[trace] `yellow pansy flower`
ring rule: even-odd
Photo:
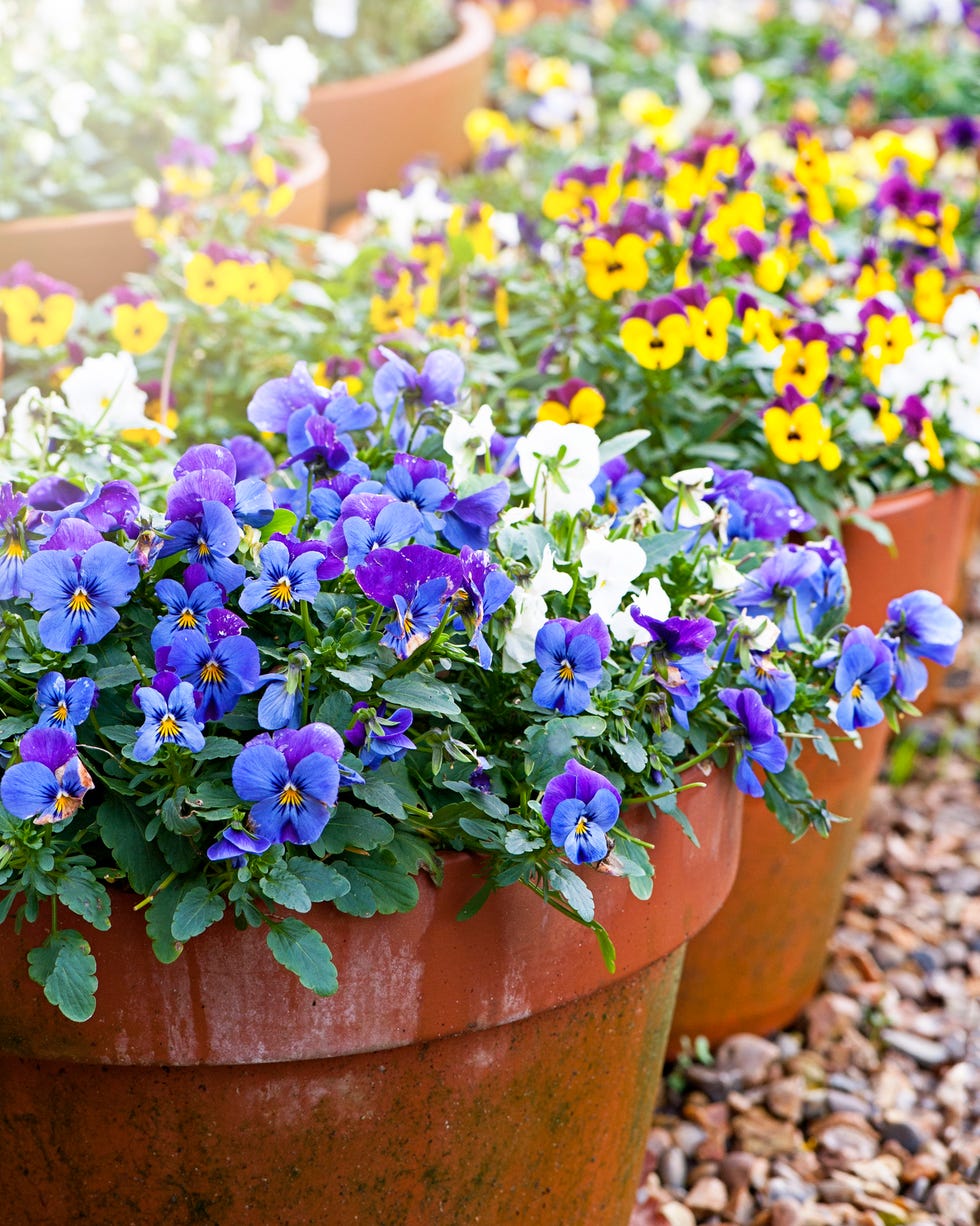
[[[497,242],[490,223],[494,210],[490,204],[482,203],[472,212],[461,204],[455,206],[446,224],[446,233],[451,236],[464,236],[471,244],[475,254],[488,261],[494,260],[497,249]]]
[[[603,238],[588,237],[583,241],[582,260],[587,288],[598,298],[607,301],[622,289],[639,291],[646,285],[649,273],[645,255],[647,245],[641,236],[628,232],[612,243]]]
[[[946,309],[945,281],[943,272],[937,268],[929,268],[915,274],[913,282],[913,306],[919,316],[928,322],[941,323]]]
[[[806,189],[828,184],[830,180],[830,165],[821,141],[818,137],[800,134],[797,139],[797,153],[793,170],[794,177]]]
[[[721,361],[728,352],[728,328],[733,316],[733,307],[725,296],[717,296],[709,300],[703,311],[694,306],[689,306],[686,311],[690,325],[691,343],[701,356],[710,361]]]
[[[204,252],[197,252],[184,265],[185,293],[189,300],[201,305],[221,306],[230,298],[238,297],[242,266],[236,261],[227,259],[216,262]]]
[[[886,257],[879,257],[862,264],[858,277],[855,283],[855,293],[857,298],[864,301],[874,297],[879,293],[896,290],[896,282],[890,262]]]
[[[644,314],[631,315],[622,322],[620,329],[620,337],[626,351],[642,368],[654,370],[666,370],[680,362],[684,355],[685,348],[691,341],[691,329],[689,321],[684,314],[670,313],[657,320],[649,318]]]
[[[417,306],[412,287],[411,273],[404,269],[399,275],[397,284],[388,299],[381,295],[374,295],[371,300],[369,318],[371,326],[379,333],[388,333],[413,326],[416,320]]]
[[[770,293],[778,293],[782,288],[789,273],[795,268],[799,261],[797,256],[784,246],[780,245],[764,252],[758,261],[753,272],[754,281],[763,289]]]
[[[880,172],[885,175],[896,161],[903,162],[910,177],[917,183],[922,183],[938,159],[938,147],[935,134],[924,125],[904,133],[886,129],[875,132],[869,139],[868,144]]]
[[[743,318],[742,339],[743,343],[748,344],[756,342],[767,352],[771,352],[781,344],[783,339],[776,333],[774,313],[766,308],[749,307],[745,311]]]
[[[561,57],[540,57],[529,67],[525,83],[526,87],[530,92],[541,95],[555,88],[568,87],[572,81],[573,67],[570,61]]]
[[[828,346],[825,341],[815,340],[805,343],[795,336],[786,340],[783,354],[780,363],[773,376],[774,387],[781,395],[790,384],[805,398],[815,395],[823,384],[829,373],[829,357]]]
[[[478,107],[468,112],[464,119],[464,132],[473,150],[478,153],[483,151],[488,145],[516,145],[518,141],[517,131],[508,116],[502,111],[485,107]]]
[[[825,470],[830,471],[838,467],[841,461],[840,449],[830,439],[830,428],[825,424],[818,408],[814,403],[807,401],[791,411],[778,406],[768,408],[763,416],[764,434],[775,456],[781,461],[793,465],[803,462],[818,461]]]
[[[738,229],[747,229],[756,233],[763,233],[765,229],[765,209],[763,199],[758,193],[744,191],[736,193],[730,201],[721,204],[714,215],[704,226],[703,233],[715,248],[719,256],[724,259],[735,259],[740,252],[732,232]]]
[[[0,307],[5,312],[7,336],[13,344],[43,348],[54,347],[63,341],[73,321],[75,310],[75,298],[67,293],[55,292],[42,298],[35,288],[27,285],[0,288]]]
[[[260,261],[240,265],[241,270],[236,295],[239,301],[246,305],[265,305],[271,303],[278,296],[279,290],[276,277],[268,263]]]
[[[157,302],[149,299],[137,304],[122,302],[114,306],[112,333],[122,349],[136,355],[142,355],[153,349],[163,337],[168,325],[168,317]]]
[[[475,349],[478,342],[478,337],[476,329],[472,322],[464,318],[458,318],[451,321],[436,320],[428,327],[428,335],[452,342],[465,352],[471,352]]]
[[[499,328],[504,329],[508,327],[510,320],[509,294],[507,288],[503,285],[497,285],[494,291],[493,304],[495,320]]]
[[[606,405],[605,399],[596,388],[579,380],[570,380],[542,403],[537,412],[537,419],[554,421],[560,424],[579,424],[595,428],[602,419]]]
[[[922,422],[919,443],[926,449],[929,465],[939,471],[945,468],[945,459],[931,419],[926,419]]]
[[[875,313],[867,321],[861,366],[863,372],[876,386],[880,381],[884,366],[899,364],[914,341],[910,320],[907,315],[897,314],[890,318]]]

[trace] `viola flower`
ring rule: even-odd
[[[620,338],[627,353],[644,369],[665,370],[677,365],[684,356],[686,346],[692,343],[691,326],[682,302],[674,296],[670,295],[656,300],[637,304],[621,319]]]
[[[72,416],[89,431],[103,433],[135,429],[155,428],[169,435],[171,431],[146,417],[147,394],[138,386],[138,373],[130,353],[104,354],[88,357],[67,376],[62,385],[62,391]]]
[[[215,253],[216,259],[203,250],[193,254],[184,265],[184,292],[189,301],[201,305],[215,307],[223,305],[231,298],[237,298],[241,284],[242,266],[237,260]]]
[[[632,648],[633,657],[644,662],[644,672],[654,672],[658,683],[673,699],[673,717],[682,728],[688,728],[688,712],[696,706],[700,696],[700,684],[711,672],[712,666],[707,656],[707,648],[716,637],[717,629],[710,619],[700,617],[691,619],[676,617],[661,619],[642,613],[640,605],[632,605],[630,611],[633,621],[650,637]]]
[[[245,864],[247,855],[260,855],[273,846],[273,840],[254,836],[242,829],[233,826],[225,829],[221,834],[217,842],[207,849],[206,856],[210,861],[231,860],[234,867],[240,867]]]
[[[327,540],[329,548],[339,556],[346,556],[350,570],[359,567],[373,550],[411,540],[423,523],[422,515],[414,504],[403,503],[387,494],[381,494],[354,492],[344,499],[339,517]]]
[[[516,446],[522,477],[533,493],[535,514],[544,524],[555,514],[562,511],[575,515],[590,508],[595,500],[591,484],[598,475],[600,464],[598,435],[591,428],[576,424],[561,425],[552,421],[538,421]]]
[[[428,407],[439,404],[449,407],[457,404],[464,376],[464,365],[458,354],[448,349],[438,349],[427,355],[420,372],[393,351],[380,345],[379,351],[386,361],[375,374],[373,389],[375,403],[382,412],[390,412],[396,404],[420,404]]]
[[[239,796],[252,804],[249,821],[259,839],[268,839],[272,843],[310,844],[318,839],[331,815],[339,789],[339,761],[344,745],[337,732],[326,724],[314,723],[299,729],[281,729],[270,735],[266,732],[248,742],[234,762],[232,769],[232,783]]]
[[[696,306],[688,306],[686,313],[690,324],[690,342],[698,353],[707,361],[721,361],[728,353],[728,328],[733,316],[732,305],[726,297],[720,295],[710,299],[702,309]]]
[[[777,667],[768,652],[751,651],[750,662],[740,675],[742,680],[759,692],[766,707],[778,714],[788,709],[792,704],[795,697],[797,684],[792,671]]]
[[[0,600],[14,599],[22,594],[23,565],[28,555],[28,550],[22,513],[28,505],[25,496],[15,492],[9,483],[0,486]]]
[[[303,681],[310,668],[310,659],[301,651],[294,651],[288,658],[285,673],[270,674],[260,678],[260,683],[267,683],[258,707],[258,718],[259,726],[270,731],[286,727],[298,728],[304,694]]]
[[[569,759],[564,774],[555,777],[547,783],[541,804],[543,817],[550,829],[553,844],[564,849],[566,855],[573,864],[593,863],[605,859],[611,847],[605,833],[615,825],[619,817],[622,801],[621,793],[601,774],[582,765],[574,759]]]
[[[459,556],[459,582],[450,597],[450,603],[457,615],[453,623],[454,629],[464,629],[470,636],[469,645],[476,648],[480,666],[488,670],[492,661],[491,651],[484,636],[483,628],[490,616],[504,605],[514,590],[515,584],[491,559],[489,554],[463,546]]]
[[[154,650],[170,644],[176,632],[182,630],[205,630],[207,612],[222,606],[222,592],[218,584],[210,581],[198,583],[190,592],[183,584],[171,579],[162,579],[155,586],[155,593],[166,609],[166,613],[158,622],[151,634],[151,646]]]
[[[447,581],[442,575],[420,583],[409,600],[396,591],[393,596],[396,613],[395,620],[388,624],[380,639],[381,644],[388,647],[401,659],[405,659],[428,639],[441,622],[449,595]]]
[[[241,695],[253,692],[259,684],[260,667],[258,649],[252,640],[237,634],[210,643],[202,632],[195,630],[180,630],[175,633],[169,649],[168,667],[183,680],[190,682],[199,695],[196,712],[198,718],[206,722],[219,719],[233,709]]]
[[[580,553],[580,575],[582,579],[594,581],[589,589],[590,613],[599,615],[607,625],[620,608],[623,599],[635,580],[647,567],[647,554],[638,541],[626,539],[610,540],[603,531],[588,529]]]
[[[790,411],[778,405],[767,408],[762,418],[765,437],[776,458],[790,465],[817,460],[826,471],[832,471],[841,465],[842,457],[839,446],[831,440],[831,428],[826,425],[818,408],[813,402],[805,401]]]
[[[718,693],[719,700],[737,717],[741,725],[732,744],[736,760],[735,782],[740,791],[751,797],[762,798],[764,790],[753,769],[754,762],[770,773],[778,774],[785,768],[788,755],[786,746],[778,733],[773,715],[755,689],[741,690],[722,688]]]
[[[91,678],[83,677],[67,681],[61,673],[53,671],[44,675],[38,683],[36,694],[36,704],[39,710],[37,727],[48,728],[60,729],[74,736],[76,728],[86,720],[97,697],[97,687]]]
[[[888,603],[887,618],[881,636],[894,652],[896,667],[895,689],[903,699],[914,701],[926,686],[928,675],[923,660],[930,660],[944,667],[952,663],[963,632],[963,624],[958,615],[945,605],[939,596],[931,591],[918,589]]]
[[[548,420],[561,424],[576,423],[595,428],[602,419],[606,405],[605,399],[597,389],[580,379],[570,379],[559,387],[550,389],[536,415],[539,421]]]
[[[458,497],[446,513],[441,529],[443,537],[453,547],[461,550],[465,547],[478,551],[488,548],[490,529],[497,521],[510,496],[509,482],[503,481],[484,486],[463,497]]]
[[[557,570],[551,545],[545,545],[538,569],[517,585],[512,594],[514,613],[504,637],[503,652],[503,668],[505,672],[514,672],[535,658],[535,638],[548,619],[547,605],[544,596],[555,591],[567,594],[572,585],[572,577]]]
[[[594,236],[586,237],[583,242],[581,256],[587,288],[599,299],[607,302],[622,290],[641,291],[648,282],[649,271],[646,259],[647,242],[638,233],[624,233],[613,241],[604,237]]]
[[[416,745],[406,734],[413,721],[413,713],[407,708],[398,708],[389,715],[385,704],[381,703],[376,710],[369,707],[367,703],[359,702],[354,704],[353,710],[367,712],[366,716],[357,717],[351,727],[344,732],[344,737],[358,755],[365,769],[376,770],[385,760],[398,761]]]
[[[125,299],[117,292],[117,299],[112,311],[112,334],[122,349],[130,354],[143,355],[151,351],[162,339],[168,327],[168,316],[159,303],[150,298],[134,294],[127,290]]]
[[[48,825],[64,821],[73,817],[94,785],[90,773],[78,757],[74,737],[56,728],[34,728],[23,734],[19,746],[21,762],[9,767],[0,781],[0,799],[11,814],[20,819],[32,819],[35,825]]]
[[[894,665],[892,654],[887,645],[877,638],[867,626],[860,626],[850,631],[843,640],[834,678],[834,686],[841,697],[834,718],[838,725],[847,732],[880,723],[885,716],[879,702],[892,688]]]
[[[806,400],[816,395],[822,387],[829,374],[829,349],[826,341],[817,339],[806,341],[793,336],[787,338],[779,365],[772,376],[776,393],[783,394],[790,385]]]
[[[245,567],[230,560],[236,552],[243,533],[230,509],[221,502],[206,499],[201,504],[202,508],[199,520],[181,519],[169,524],[167,530],[169,538],[160,553],[166,557],[185,549],[188,562],[197,562],[203,567],[209,579],[219,584],[228,593],[241,586],[246,576]]]
[[[370,326],[378,333],[387,334],[413,327],[417,316],[418,306],[413,287],[413,280],[410,270],[403,269],[395,286],[387,297],[381,294],[373,295],[370,302],[369,315]]]
[[[314,600],[321,590],[317,572],[323,556],[316,552],[304,552],[291,559],[287,546],[280,541],[269,541],[259,552],[260,576],[245,583],[238,603],[247,614],[271,604],[272,610],[292,612],[297,602]]]
[[[194,688],[185,680],[174,687],[166,696],[153,687],[141,687],[136,691],[135,700],[146,719],[132,750],[134,760],[148,763],[163,746],[174,745],[196,753],[204,747],[205,739],[201,726],[196,717]]]
[[[540,706],[558,711],[562,715],[578,715],[588,707],[592,690],[603,678],[602,662],[610,648],[609,636],[599,616],[592,615],[579,623],[566,619],[548,620],[538,633],[535,640],[535,658],[542,671],[533,690],[533,698]]]
[[[641,471],[631,468],[623,456],[617,456],[603,464],[598,475],[591,484],[595,499],[595,504],[601,513],[612,517],[612,528],[617,527],[628,513],[643,503],[643,496],[638,490],[646,478]]]
[[[77,643],[98,643],[119,621],[118,606],[126,604],[139,580],[139,569],[129,565],[129,554],[118,545],[100,540],[77,558],[67,549],[42,550],[25,560],[22,585],[30,594],[35,608],[43,613],[39,625],[40,640],[50,650],[67,653]]]
[[[7,335],[13,344],[43,349],[52,348],[62,343],[74,319],[76,290],[69,286],[60,286],[52,292],[46,292],[27,283],[13,286],[0,286],[0,306],[5,314]]]

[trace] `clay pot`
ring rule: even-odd
[[[442,170],[456,171],[469,159],[470,149],[462,124],[467,113],[484,102],[495,25],[487,12],[475,4],[463,3],[458,8],[459,32],[450,44],[412,63],[384,73],[314,87],[304,117],[317,129],[331,161],[331,209],[340,212],[354,206],[368,189],[397,187],[407,163],[432,156]]]
[[[478,858],[449,853],[442,887],[420,879],[421,900],[411,914],[355,919],[323,906],[306,916],[333,949],[342,987],[331,999],[317,999],[272,960],[260,931],[239,932],[224,920],[191,942],[171,966],[156,963],[141,920],[116,894],[111,931],[89,935],[101,979],[94,1019],[74,1026],[48,1005],[27,972],[24,937],[0,926],[5,989],[0,1000],[0,1112],[6,1217],[15,1222],[104,1223],[109,1205],[113,1223],[267,1222],[401,1224],[527,1221],[539,1226],[625,1226],[631,1215],[685,943],[715,913],[731,883],[737,857],[741,804],[730,773],[717,771],[684,804],[702,844],[696,849],[670,817],[633,816],[632,829],[657,845],[653,899],[634,900],[623,878],[587,873],[597,910],[617,947],[618,969],[608,973],[591,932],[554,911],[522,885],[498,893],[468,922],[455,917],[480,886]]]
[[[126,274],[144,272],[150,267],[151,254],[134,233],[136,209],[131,208],[35,218],[24,218],[0,224],[0,272],[21,260],[27,260],[37,270],[76,287],[85,299],[92,299],[124,280]],[[293,180],[296,197],[277,219],[282,223],[319,229],[323,224],[328,198],[328,161],[325,151],[312,139],[298,145],[299,162]]]
[[[931,486],[923,485],[914,489],[879,497],[868,514],[876,521],[888,525],[894,540],[894,550],[880,544],[870,533],[845,520],[841,539],[846,551],[852,594],[849,622],[869,625],[876,632],[884,622],[889,600],[916,589],[928,589],[939,595],[948,605],[962,607],[965,593],[964,576],[973,539],[971,525],[974,521],[977,495],[974,486],[952,486],[938,494]],[[924,714],[934,706],[943,670],[929,663],[930,682],[915,703]]]
[[[798,761],[816,796],[825,799],[831,811],[851,820],[834,826],[826,840],[811,831],[795,844],[762,800],[745,799],[740,863],[732,891],[714,920],[689,942],[668,1050],[676,1055],[682,1037],[704,1035],[713,1043],[738,1032],[768,1033],[791,1022],[816,992],[824,968],[828,944],[839,915],[844,884],[887,744],[887,724],[862,731],[863,749],[838,741],[839,766],[806,748]]]

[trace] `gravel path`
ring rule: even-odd
[[[694,1226],[702,1222],[747,1226],[901,1226],[905,1223],[970,1226],[980,1223],[980,594],[980,550],[973,559],[967,633],[944,692],[945,706],[915,725],[918,753],[905,738],[894,746],[890,764],[900,786],[879,783],[847,887],[843,914],[830,948],[821,991],[791,1028],[769,1037],[737,1034],[718,1047],[707,1065],[693,1054],[669,1067],[648,1140],[645,1168],[630,1226]]]

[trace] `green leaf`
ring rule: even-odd
[[[122,686],[131,686],[141,678],[135,665],[130,661],[125,663],[103,666],[95,672],[93,679],[100,690],[105,690]]]
[[[368,811],[343,803],[338,806],[314,847],[314,854],[320,855],[337,854],[348,848],[370,851],[389,843],[395,833],[390,822]]]
[[[180,901],[180,891],[175,887],[161,890],[146,909],[146,931],[152,943],[155,956],[161,963],[168,964],[176,960],[182,951],[183,946],[174,940],[172,930],[173,919],[177,905]]]
[[[561,864],[549,870],[548,879],[551,888],[558,891],[577,915],[587,923],[593,921],[595,916],[595,905],[593,895],[583,880],[570,869]]]
[[[270,521],[261,528],[260,533],[261,540],[266,543],[274,533],[289,534],[297,522],[297,517],[295,513],[285,508],[279,508],[274,512]]]
[[[493,883],[488,880],[482,885],[478,891],[461,909],[457,915],[457,920],[462,922],[473,917],[488,900],[495,887]]]
[[[646,554],[646,564],[642,574],[648,574],[659,569],[671,558],[677,554],[683,552],[685,547],[690,542],[690,533],[683,530],[660,533],[639,541]]]
[[[648,756],[646,751],[634,737],[623,743],[611,740],[607,743],[630,770],[637,774],[641,773],[648,764]]]
[[[367,917],[376,913],[387,914],[410,911],[417,903],[419,895],[416,881],[395,866],[371,859],[365,858],[357,864],[346,861],[338,861],[335,868],[348,880],[350,887],[349,893],[335,900],[336,908],[344,913]]]
[[[194,755],[195,760],[202,760],[219,759],[238,756],[242,749],[242,745],[239,741],[229,738],[215,736],[206,738],[203,748]]]
[[[291,872],[284,861],[278,861],[259,882],[262,893],[272,901],[291,910],[303,913],[308,912],[312,905],[310,897],[299,878]]]
[[[513,855],[522,855],[531,853],[546,845],[546,840],[541,837],[533,836],[518,829],[512,829],[507,831],[504,841],[506,851]]]
[[[610,460],[624,454],[650,437],[651,431],[644,429],[637,429],[619,434],[602,442],[599,449],[600,462],[604,464]]]
[[[180,900],[175,909],[171,929],[173,939],[178,942],[182,942],[198,935],[223,917],[226,901],[219,895],[213,894],[203,885],[189,887],[181,892]]]
[[[321,997],[333,995],[338,990],[338,977],[330,949],[317,932],[301,921],[293,917],[289,917],[271,925],[267,937],[267,945],[278,962],[298,977],[302,985]]]
[[[57,896],[71,911],[80,916],[98,930],[105,931],[110,927],[109,917],[111,909],[110,897],[103,884],[97,880],[90,870],[80,865],[72,865],[57,882]]]
[[[390,703],[412,709],[440,715],[455,716],[460,714],[460,708],[451,690],[441,681],[435,678],[427,678],[417,674],[390,679],[379,689],[380,696]]]
[[[31,950],[28,955],[30,977],[43,987],[46,999],[60,1010],[65,1017],[74,1022],[85,1022],[95,1013],[95,994],[98,984],[95,959],[91,953],[89,943],[75,930],[58,930],[47,937],[41,947]]]
[[[134,890],[140,894],[148,894],[156,883],[169,873],[170,867],[157,847],[147,843],[143,824],[126,802],[116,798],[109,798],[99,806],[96,819],[103,842],[110,848],[117,864],[126,874]]]
[[[34,716],[25,716],[21,717],[11,716],[0,721],[0,740],[5,740],[10,737],[16,736],[33,727],[36,721]]]
[[[289,858],[287,862],[289,870],[302,884],[311,901],[315,903],[330,902],[349,893],[350,883],[332,866],[319,861],[296,855]]]
[[[355,796],[360,800],[383,813],[387,814],[399,821],[405,821],[406,815],[402,802],[394,788],[389,783],[370,775],[363,784],[354,786],[352,790]]]

